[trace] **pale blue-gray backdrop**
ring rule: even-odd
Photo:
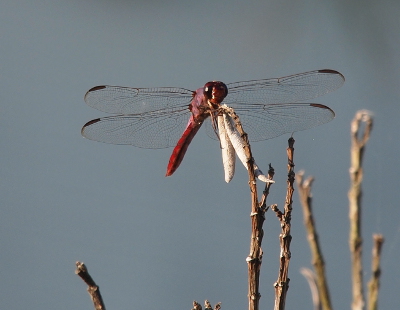
[[[394,309],[400,306],[400,270],[397,263],[400,252],[399,180],[397,131],[399,126],[400,73],[400,3],[396,1],[151,1],[47,1],[5,0],[0,3],[0,127],[1,131],[0,200],[1,263],[0,302],[2,309],[92,309],[84,283],[74,273],[75,260],[84,261],[100,286],[108,309],[190,309],[194,299],[202,302],[207,298],[213,303],[221,301],[223,309],[247,309],[247,268],[245,260],[249,250],[250,226],[249,192],[245,170],[240,165],[231,184],[224,183],[219,145],[201,131],[193,142],[181,166],[171,178],[163,177],[171,150],[151,150],[97,143],[80,137],[80,129],[85,122],[104,114],[85,105],[82,97],[89,88],[101,84],[141,87],[174,86],[195,89],[210,80],[235,81],[276,77],[317,69],[330,68],[343,72],[346,84],[335,92],[313,101],[328,105],[337,112],[336,119],[327,125],[295,134],[295,166],[316,177],[313,193],[315,214],[325,257],[333,304],[336,309],[348,309],[351,299],[348,243],[349,123],[357,109],[367,108],[375,112],[375,126],[366,152],[363,209],[364,256],[365,280],[370,278],[371,235],[382,232],[386,239],[383,251],[380,309]],[[296,192],[292,226],[292,255],[287,309],[312,309],[309,287],[299,272],[300,267],[312,267]],[[279,249],[278,244],[279,225],[274,215],[268,211],[265,227],[261,288],[261,308],[273,308],[273,284],[277,277]],[[286,136],[252,145],[255,158],[263,169],[271,162],[276,170],[276,181],[268,202],[284,205],[286,166]]]

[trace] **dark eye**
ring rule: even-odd
[[[215,82],[207,82],[204,86],[204,94],[207,99],[210,99],[211,98],[211,94],[213,86],[213,83]]]
[[[207,82],[204,87],[204,95],[205,95],[207,99],[212,99],[216,94],[221,100],[222,101],[224,97],[225,98],[228,93],[228,89],[226,85],[222,82],[218,81],[210,81],[212,82]]]

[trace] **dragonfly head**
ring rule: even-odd
[[[210,81],[212,82],[207,82],[204,87],[204,95],[209,102],[214,105],[219,105],[224,99],[227,95],[228,93],[228,89],[226,85],[222,82],[218,81]]]

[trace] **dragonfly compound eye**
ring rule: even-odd
[[[218,81],[213,81],[205,84],[204,89],[204,94],[207,99],[212,103],[218,104],[221,103],[228,93],[228,89],[226,85],[222,82]]]

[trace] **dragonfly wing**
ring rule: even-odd
[[[248,135],[250,141],[260,141],[270,139],[286,133],[291,133],[308,129],[331,121],[335,116],[335,112],[325,105],[312,103],[293,103],[289,104],[278,104],[264,105],[262,109],[245,109],[246,107],[237,108],[235,110],[240,119],[244,130]]]
[[[179,109],[183,107],[188,106],[193,95],[193,91],[181,88],[170,87],[150,88],[135,88],[115,86],[108,86],[107,85],[94,87],[87,92],[84,97],[85,102],[91,107],[107,113],[124,114],[139,114],[152,111],[163,110]]]
[[[327,69],[306,72],[279,78],[246,81],[227,84],[228,90],[228,94],[224,101],[225,104],[235,109],[241,105],[256,104],[264,105],[269,104],[291,102],[297,102],[312,99],[321,96],[338,88],[343,85],[344,81],[343,75],[336,71]]]
[[[113,144],[124,144],[133,145],[137,147],[154,149],[170,147],[175,145],[185,128],[190,115],[190,112],[187,107],[181,110],[170,113],[164,113],[156,111],[139,114],[118,115],[99,118],[91,121],[84,125],[81,131],[82,135],[89,139],[101,142]]]

